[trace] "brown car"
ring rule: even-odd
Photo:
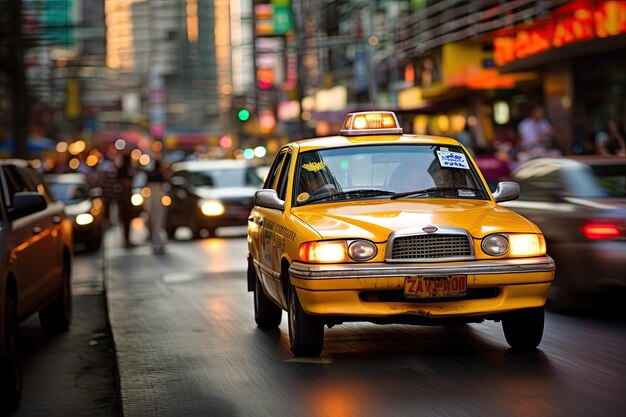
[[[13,408],[20,402],[22,380],[17,348],[19,323],[38,311],[43,333],[51,334],[68,329],[71,319],[71,269],[73,252],[71,220],[64,214],[64,204],[54,201],[40,175],[28,167],[24,161],[12,160],[1,160],[0,165],[0,353],[0,412]]]

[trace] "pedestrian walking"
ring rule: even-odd
[[[126,154],[121,154],[117,156],[117,178],[119,186],[119,191],[117,194],[117,201],[119,221],[122,225],[123,238],[125,247],[129,248],[134,246],[130,239],[131,223],[134,216],[134,209],[131,201],[132,193],[132,183],[135,171],[130,155]]]
[[[165,253],[166,238],[164,237],[163,230],[165,224],[166,212],[167,208],[163,201],[167,194],[165,188],[167,178],[167,174],[162,163],[159,159],[154,159],[154,166],[152,171],[148,173],[147,179],[150,192],[147,203],[149,230],[150,228],[150,237],[153,253],[156,255],[161,255]]]

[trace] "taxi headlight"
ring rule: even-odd
[[[131,198],[131,202],[133,206],[139,206],[143,204],[144,203],[144,199],[142,195],[138,193],[134,194],[133,194]]]
[[[225,209],[223,205],[220,201],[214,200],[201,200],[197,203],[201,209],[202,213],[206,216],[218,216],[224,213]]]
[[[346,241],[321,241],[319,242],[307,242],[300,245],[299,250],[299,255],[300,259],[306,262],[317,262],[321,263],[342,262],[348,261],[347,256]]]
[[[93,222],[94,220],[93,216],[91,214],[87,213],[78,214],[75,220],[77,225],[87,225]]]
[[[502,235],[491,235],[483,239],[481,246],[484,252],[492,256],[501,256],[505,254],[509,249],[509,243],[506,237]]]
[[[377,248],[375,244],[369,241],[363,240],[358,240],[349,244],[348,249],[348,253],[351,258],[356,261],[366,261],[371,259],[376,256],[377,252]]]
[[[510,255],[523,257],[526,256],[540,256],[546,254],[546,247],[543,235],[531,234],[511,234],[508,236],[510,244]]]

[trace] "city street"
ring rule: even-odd
[[[106,249],[108,302],[119,367],[123,413],[127,416],[441,416],[622,416],[625,408],[626,362],[623,355],[626,336],[624,320],[547,314],[544,339],[536,353],[519,354],[509,351],[499,323],[490,322],[452,327],[378,326],[361,322],[327,329],[323,355],[315,359],[294,359],[289,348],[285,313],[279,331],[261,331],[254,323],[252,294],[246,291],[245,258],[246,242],[244,229],[222,237],[194,241],[184,240],[169,242],[165,256],[153,256],[148,245],[122,250],[110,233]]]

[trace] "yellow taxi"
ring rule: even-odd
[[[271,328],[280,325],[283,310],[287,311],[291,351],[297,356],[317,356],[323,349],[324,327],[355,321],[433,325],[501,320],[506,341],[515,349],[534,349],[543,338],[545,298],[554,276],[555,262],[547,255],[544,237],[538,227],[525,218],[498,204],[519,197],[519,185],[503,181],[492,194],[470,155],[460,143],[450,138],[403,134],[394,112],[363,112],[348,114],[339,136],[302,140],[285,145],[277,154],[262,189],[255,193],[255,205],[248,220],[248,290],[254,292],[255,321],[260,328]]]

